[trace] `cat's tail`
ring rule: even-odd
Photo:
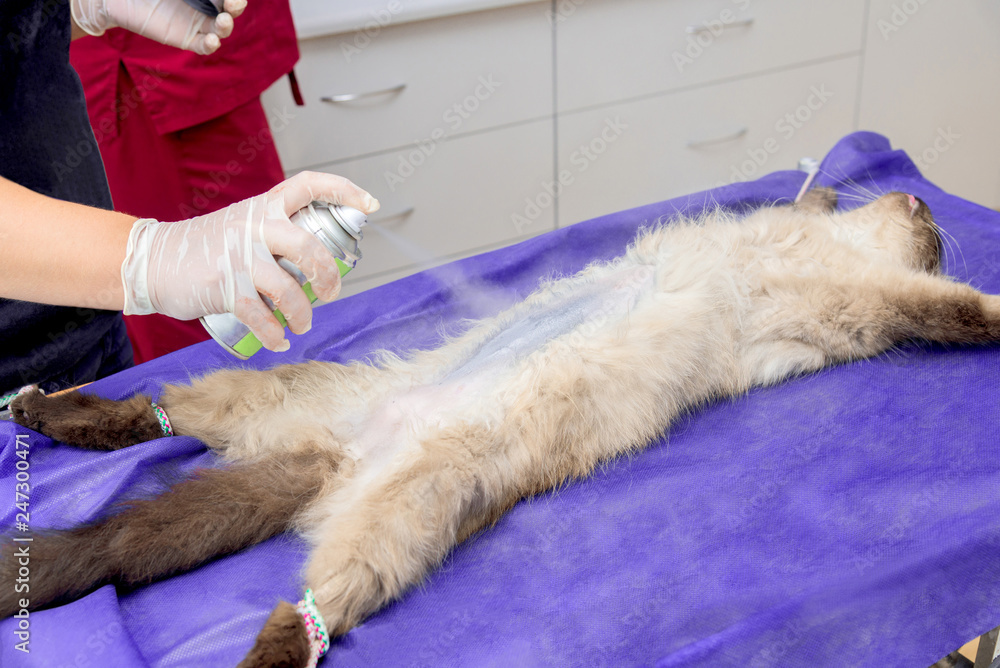
[[[0,557],[0,618],[74,598],[108,582],[136,586],[194,567],[214,557],[254,545],[289,528],[295,514],[317,495],[338,467],[339,459],[328,453],[287,454],[280,459],[234,465],[228,468],[203,470],[154,499],[128,502],[121,511],[102,521],[76,529],[35,533],[31,542],[4,541]],[[15,587],[23,563],[30,572],[30,578],[21,578],[23,587]]]

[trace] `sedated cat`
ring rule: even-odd
[[[32,608],[67,600],[106,582],[140,585],[248,546],[292,527],[304,533],[312,548],[303,579],[331,636],[344,633],[422,578],[455,544],[494,521],[520,499],[590,473],[601,461],[639,450],[664,431],[678,414],[711,399],[730,396],[839,362],[875,355],[908,338],[965,343],[1000,340],[1000,300],[940,275],[941,241],[927,205],[910,195],[894,192],[849,212],[837,212],[834,191],[814,188],[796,206],[763,208],[742,219],[722,211],[644,231],[622,257],[543,285],[523,301],[434,350],[417,352],[407,359],[385,354],[376,365],[309,363],[261,371],[223,370],[184,386],[165,386],[160,403],[177,433],[197,437],[229,462],[226,468],[203,471],[153,500],[133,502],[116,515],[90,526],[38,536],[32,546]],[[78,392],[49,398],[35,392],[16,399],[13,409],[17,422],[69,444],[111,451],[163,435],[148,396],[117,402]],[[241,666],[306,666],[325,648],[295,606],[280,602]],[[19,610],[10,587],[0,590],[0,618]],[[9,552],[0,561],[0,579],[17,571]]]

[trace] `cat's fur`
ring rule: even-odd
[[[637,451],[661,433],[679,413],[711,399],[735,394],[835,363],[874,355],[907,338],[969,343],[1000,339],[1000,300],[940,276],[940,240],[926,204],[897,192],[857,209],[837,214],[832,192],[818,189],[796,206],[761,209],[741,221],[723,211],[645,231],[623,257],[542,286],[525,300],[440,347],[405,359],[385,355],[376,365],[312,363],[263,371],[221,371],[184,386],[167,386],[160,400],[178,433],[197,437],[231,464],[181,483],[157,500],[135,502],[103,523],[37,538],[32,547],[32,606],[67,600],[105,582],[139,585],[257,542],[291,526],[300,530],[313,546],[303,580],[314,592],[332,635],[340,635],[422,578],[458,542],[495,520],[520,499],[593,471],[600,461]],[[14,402],[16,421],[60,440],[98,449],[113,449],[149,438],[159,430],[146,397],[123,404],[72,393],[52,399],[33,393]],[[288,603],[280,603],[242,666],[303,665],[307,651],[303,624]],[[17,610],[9,587],[0,589],[0,617]],[[8,555],[0,566],[0,577],[8,578],[16,567]]]

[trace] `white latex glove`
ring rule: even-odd
[[[205,55],[212,53],[220,47],[220,39],[230,36],[233,28],[233,19],[243,13],[248,0],[225,0],[223,11],[214,20],[180,0],[70,0],[70,7],[73,20],[83,31],[96,36],[103,34],[107,28],[121,27],[159,42]]]
[[[125,314],[161,313],[184,321],[215,313],[233,313],[248,326],[267,349],[278,351],[289,349],[284,330],[258,294],[266,295],[285,316],[290,329],[299,335],[311,328],[312,308],[308,298],[294,278],[277,264],[275,256],[287,258],[306,275],[316,296],[324,301],[332,301],[340,293],[340,274],[333,255],[315,237],[290,222],[288,217],[314,200],[345,205],[370,213],[379,209],[378,200],[343,177],[314,172],[301,172],[268,192],[206,215],[179,222],[161,222],[143,218],[133,224],[121,273],[125,296]]]

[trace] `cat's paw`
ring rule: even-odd
[[[105,450],[113,450],[161,437],[163,433],[148,397],[136,396],[121,402],[75,391],[55,396],[47,396],[36,390],[32,390],[14,399],[11,405],[11,413],[15,422],[58,441],[86,448]]]
[[[44,434],[45,416],[46,412],[42,406],[46,398],[38,389],[34,388],[16,397],[10,405],[11,416],[16,423],[40,433]]]
[[[294,606],[282,600],[272,612],[257,639],[253,648],[237,668],[305,668],[310,658],[310,645],[303,619]]]

